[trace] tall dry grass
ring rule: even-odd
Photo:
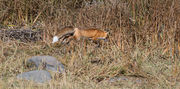
[[[85,43],[81,42],[77,42],[70,45],[47,46],[47,45],[51,38],[45,40],[45,45],[43,42],[29,43],[23,43],[18,41],[0,42],[0,59],[1,63],[0,68],[0,77],[1,79],[0,84],[6,88],[83,88],[145,88],[179,88],[180,83],[180,65],[179,61],[180,57],[180,4],[179,0],[70,0],[16,0],[14,1],[0,0],[0,24],[1,28],[5,28],[23,26],[33,26],[37,29],[42,29],[49,34],[54,34],[56,29],[65,26],[70,25],[81,28],[85,28],[94,27],[108,30],[110,34],[110,41],[107,43],[103,43],[102,47],[98,48],[95,48],[94,44],[89,41]],[[25,64],[27,59],[35,55],[51,55],[56,57],[66,66],[67,72],[63,77],[57,76],[53,76],[54,79],[48,84],[40,86],[19,81],[13,79],[17,74],[22,72],[29,71]],[[143,82],[138,85],[131,81],[127,82],[118,82],[114,84],[108,83],[107,80],[113,77],[118,77],[120,76],[125,76],[145,79],[148,82]]]

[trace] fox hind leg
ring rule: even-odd
[[[66,45],[67,44],[68,44],[72,42],[73,40],[74,42],[75,37],[73,36],[69,36],[67,39]]]
[[[62,38],[61,43],[66,43],[64,44],[69,43],[70,36],[71,37],[74,35],[71,33],[69,34],[67,34],[62,37],[60,38]]]

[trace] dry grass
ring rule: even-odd
[[[94,44],[89,41],[84,42],[82,41],[73,43],[70,45],[49,45],[50,39],[48,38],[41,42],[36,42],[24,43],[16,40],[12,41],[0,42],[0,88],[4,89],[8,88],[12,88],[25,89],[23,88],[31,89],[38,88],[36,89],[46,88],[55,89],[53,88],[67,89],[81,89],[96,88],[104,89],[108,88],[112,89],[121,88],[159,88],[168,88],[179,89],[180,83],[180,22],[180,5],[178,0],[100,0],[93,0],[97,2],[91,2],[91,0],[71,0],[73,1],[65,0],[16,0],[14,1],[0,0],[0,27],[6,29],[24,26],[35,27],[35,29],[43,29],[48,34],[54,34],[53,32],[59,27],[70,25],[81,28],[96,27],[96,28],[109,29],[110,35],[110,41],[106,43],[102,42],[103,43],[102,47],[96,48],[95,44]],[[17,74],[31,70],[26,67],[26,60],[31,57],[37,55],[50,55],[55,57],[65,65],[67,72],[62,76],[57,74],[53,74],[53,79],[50,83],[44,84],[34,84],[33,82],[21,81],[15,78]],[[108,80],[114,77],[120,77],[125,76],[130,81],[122,81],[110,83]],[[135,78],[143,81],[139,83],[134,82]]]

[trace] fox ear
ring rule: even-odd
[[[107,31],[105,32],[108,32],[112,29],[107,28],[103,30]]]

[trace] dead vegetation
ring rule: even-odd
[[[93,88],[112,88],[159,88],[171,88],[178,89],[180,85],[180,31],[180,4],[179,0],[70,0],[14,0],[16,1],[1,0],[0,5],[0,25],[1,29],[6,29],[27,26],[37,29],[42,29],[45,34],[43,36],[43,41],[33,42],[23,42],[15,40],[5,42],[1,40],[0,43],[0,85],[4,88],[71,88],[76,88],[80,89]],[[17,74],[28,70],[23,63],[29,58],[38,55],[50,55],[58,58],[66,67],[67,73],[62,77],[55,75],[53,80],[49,83],[38,86],[32,83],[19,81],[14,79]],[[54,34],[56,28],[67,26],[70,25],[81,28],[88,28],[92,27],[104,29],[109,29],[110,35],[110,41],[104,44],[99,48],[95,48],[94,44],[90,41],[84,40],[67,45],[50,45],[51,38],[48,36]],[[121,81],[112,83],[106,82],[110,79],[116,77],[121,77],[124,76],[130,80],[125,82]],[[137,83],[132,82],[136,79],[139,79],[146,82]]]

